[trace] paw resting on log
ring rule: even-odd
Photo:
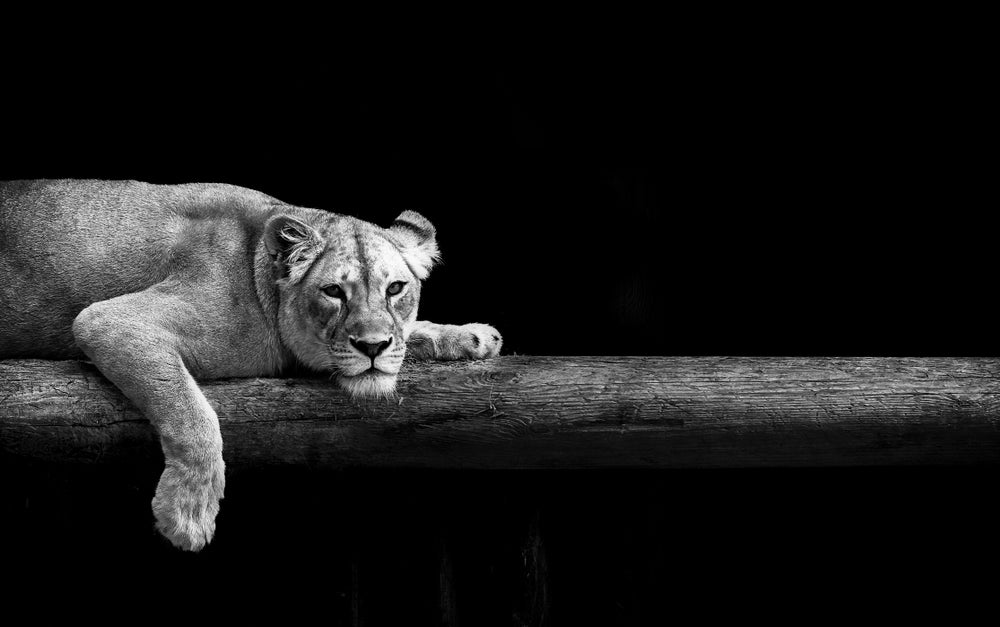
[[[440,360],[484,359],[499,355],[503,344],[503,338],[497,329],[490,325],[477,323],[458,325],[447,325],[420,321],[415,323],[415,327],[407,342],[408,354],[415,359]]]

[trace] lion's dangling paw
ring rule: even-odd
[[[223,497],[225,483],[224,464],[220,457],[206,469],[197,470],[175,460],[168,460],[159,482],[152,504],[157,530],[175,546],[188,551],[199,551],[212,540],[215,530],[215,519],[219,509],[219,502]]]

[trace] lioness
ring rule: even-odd
[[[500,353],[501,335],[488,324],[442,325],[416,320],[422,282],[438,258],[434,226],[417,212],[405,211],[386,229],[352,217],[288,205],[256,191],[223,184],[155,185],[129,181],[62,180],[0,182],[0,358],[34,357],[56,359],[88,358],[148,417],[160,436],[166,463],[152,502],[157,529],[179,548],[196,551],[211,541],[225,482],[221,435],[217,417],[194,379],[275,375],[295,364],[334,373],[339,385],[355,396],[390,395],[408,345],[412,356],[428,359],[486,358]]]

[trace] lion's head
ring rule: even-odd
[[[278,271],[278,325],[282,341],[302,363],[314,369],[333,372],[340,385],[355,396],[388,396],[395,388],[397,376],[406,351],[406,342],[417,315],[421,284],[438,258],[435,230],[429,221],[414,211],[404,211],[388,229],[346,216],[315,212],[275,215],[264,226],[264,245]]]

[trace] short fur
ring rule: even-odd
[[[158,529],[179,548],[198,550],[211,540],[225,480],[219,419],[196,384],[195,379],[275,375],[295,363],[333,373],[341,386],[355,396],[390,396],[409,344],[412,357],[428,359],[486,358],[500,353],[501,335],[488,325],[442,325],[416,320],[421,283],[439,257],[434,227],[421,214],[405,210],[387,230],[348,216],[288,205],[256,191],[228,185],[204,184],[160,186],[130,181],[61,180],[0,182],[0,358],[35,357],[55,359],[88,358],[137,405],[158,429],[166,463],[152,503]]]

